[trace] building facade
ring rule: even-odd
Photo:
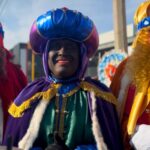
[[[30,46],[28,45],[30,44],[24,43],[20,43],[18,44],[12,49],[11,50],[14,55],[14,57],[13,61],[15,64],[19,64],[21,67],[23,71],[27,77],[29,82],[33,79],[32,75],[33,77],[34,75],[34,79],[38,78],[42,76],[44,76],[44,74],[42,62],[42,56],[37,54],[34,54],[32,51]],[[33,60],[33,55],[35,56],[34,61],[35,62],[33,62],[32,58]],[[34,74],[33,72],[34,69]],[[33,63],[35,64],[32,64]]]
[[[101,59],[106,52],[111,52],[109,51],[114,50],[114,31],[110,31],[110,32],[103,33],[99,35],[100,44],[98,50],[93,58],[89,63],[88,69],[87,71],[87,75],[91,76],[96,77],[98,72],[97,69],[98,64],[99,60],[100,59]],[[134,25],[132,24],[131,24],[127,26],[127,36],[128,50],[128,54],[129,56],[132,51],[132,43],[136,33],[136,29]],[[119,50],[122,51],[124,50]]]

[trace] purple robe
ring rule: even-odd
[[[119,123],[116,110],[115,105],[107,101],[100,98],[96,97],[96,108],[97,108],[96,112],[99,124],[100,124],[102,134],[105,142],[109,150],[123,150],[122,140]],[[15,118],[11,116],[10,115],[9,120],[7,126],[7,127],[3,141],[3,145],[6,145],[8,135],[13,137],[13,144],[14,146],[18,146],[18,142],[20,141],[27,131],[28,128],[34,111],[36,107],[40,100],[41,99],[36,99],[36,100],[32,102],[31,106],[24,112],[23,116],[19,118]],[[14,103],[18,106],[35,94],[35,93],[45,91],[51,86],[50,82],[46,81],[45,77],[40,79],[35,81],[28,85],[19,95],[14,102]],[[94,85],[99,88],[103,91],[105,91],[109,92],[108,88],[104,85],[98,81],[93,80],[89,78],[88,78],[84,80]],[[92,116],[92,100],[88,91],[87,93],[87,97],[89,106],[90,116]]]

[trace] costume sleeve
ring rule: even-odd
[[[120,125],[119,122],[118,116],[116,108],[116,105],[110,102],[105,99],[103,99],[99,97],[92,98],[92,94],[90,92],[89,96],[90,94],[91,99],[88,104],[92,106],[91,116],[93,117],[94,113],[96,115],[97,121],[100,128],[101,129],[99,129],[102,134],[104,141],[106,145],[109,150],[122,150],[124,149],[123,146],[122,138]],[[102,91],[110,93],[110,89],[99,81],[96,81],[88,79],[87,78],[88,82],[89,82],[94,85]],[[101,141],[100,140],[96,140],[98,145],[98,143],[97,141]],[[96,133],[100,132],[99,131],[94,132]],[[93,100],[95,101],[93,104]],[[104,143],[103,146],[105,147]],[[98,129],[93,129],[96,130]],[[94,136],[96,137],[95,134]],[[104,95],[103,97],[105,97]],[[98,135],[97,137],[99,137]],[[94,121],[95,123],[95,120]]]
[[[121,81],[122,76],[123,72],[124,69],[128,59],[126,59],[122,61],[117,68],[117,69],[113,78],[112,77],[112,81],[110,87],[110,88],[112,92],[116,97],[117,98],[119,93]]]
[[[25,134],[29,124],[30,124],[30,120],[33,114],[34,110],[37,105],[39,101],[39,99],[38,98],[33,101],[32,102],[30,106],[23,111],[27,111],[21,115],[17,117],[12,114],[16,111],[18,113],[19,110],[20,112],[19,106],[27,100],[37,93],[43,91],[41,90],[46,90],[48,89],[50,85],[48,81],[47,83],[45,80],[45,78],[40,78],[42,79],[38,79],[31,83],[26,86],[20,93],[16,98],[14,102],[11,106],[13,106],[13,104],[18,107],[14,107],[14,109],[12,109],[11,116],[9,116],[7,125],[6,126],[6,130],[4,134],[3,144],[6,145],[7,143],[7,139],[8,135],[12,137],[13,139],[13,146],[18,146],[18,143],[20,140],[24,135]]]
[[[96,103],[97,107],[96,111],[98,120],[101,130],[102,134],[104,138],[104,142],[105,142],[109,150],[123,150],[123,144],[122,139],[121,130],[120,126],[116,109],[116,106],[113,104],[99,98],[95,99],[97,100]]]
[[[27,131],[27,129],[30,123],[31,118],[35,108],[37,105],[37,103],[34,103],[31,108],[26,111],[22,117],[18,118],[14,118],[13,116],[9,116],[7,124],[6,129],[3,140],[2,144],[5,145],[7,145],[7,141],[8,137],[11,137],[13,142],[13,146],[19,147],[18,146],[19,141],[20,141]]]
[[[2,96],[0,96],[2,100],[2,107],[4,116],[3,118],[3,122],[4,126],[3,127],[3,131],[5,131],[5,128],[8,117],[8,109],[11,104],[23,88],[26,86],[27,82],[26,78],[23,73],[21,75],[20,71],[21,72],[20,68],[16,68],[17,66],[8,60],[6,60],[5,68],[6,74],[5,76],[1,78],[0,76],[0,93],[1,91],[0,95]]]
[[[11,67],[13,70],[13,76],[14,74],[13,79],[15,84],[15,88],[13,89],[17,90],[15,92],[19,93],[27,84],[27,78],[19,66],[15,64],[11,63],[10,62]]]

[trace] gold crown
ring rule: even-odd
[[[150,16],[150,0],[146,0],[145,2],[141,3],[139,7],[137,9],[134,16],[134,21],[135,25],[136,25],[145,18]]]

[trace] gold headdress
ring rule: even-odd
[[[133,82],[136,87],[136,91],[133,104],[131,110],[129,118],[127,128],[129,136],[130,134],[131,136],[134,132],[136,125],[138,119],[148,105],[150,101],[149,98],[150,86],[149,88],[150,82],[150,61],[149,63],[150,58],[150,12],[150,0],[146,0],[148,1],[143,2],[138,8],[135,14],[134,18],[135,26],[136,24],[139,28],[139,31],[138,31],[132,46],[134,50],[133,53],[129,59],[129,61],[126,67],[128,71],[132,74]],[[145,21],[149,21],[149,22],[145,22]],[[147,24],[145,23],[149,23],[149,24]]]
[[[134,17],[134,22],[136,26],[139,22],[140,22],[145,18],[149,16],[150,16],[150,11],[149,6],[150,8],[150,0],[146,0],[145,2],[141,3],[137,10],[136,11]]]
[[[137,10],[136,11],[134,17],[134,23],[137,27],[138,28],[140,27],[139,31],[138,31],[135,39],[132,46],[134,48],[138,45],[138,41],[143,44],[147,46],[147,44],[150,45],[150,18],[147,17],[150,17],[150,0],[146,0],[145,2],[141,3]],[[147,24],[148,23],[147,21],[149,20],[149,25],[143,26],[141,26],[141,22],[142,23],[145,24],[143,23]]]

